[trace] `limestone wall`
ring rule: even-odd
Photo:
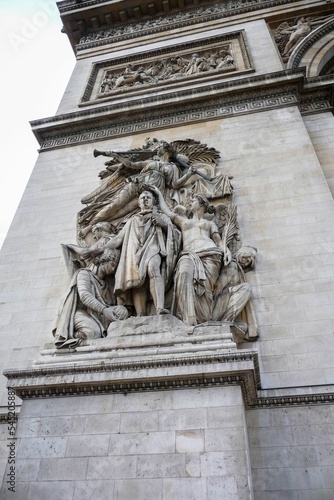
[[[86,498],[127,500],[133,497],[146,500],[155,499],[185,498],[189,495],[198,500],[227,498],[238,500],[248,499],[263,500],[278,498],[330,499],[333,495],[333,405],[248,410],[245,415],[240,389],[235,387],[150,392],[31,400],[24,402],[16,434],[16,488],[15,495],[8,491],[6,482],[2,485],[1,498],[35,499],[48,497],[52,491],[53,498],[80,499]]]
[[[310,115],[305,117],[304,121],[320,163],[322,167],[324,174],[332,194],[334,194],[334,157],[333,130],[334,127],[333,114],[329,112],[325,113]]]
[[[219,500],[223,497],[232,500],[249,500],[252,491],[249,463],[248,442],[241,391],[239,387],[220,388],[142,393],[45,399],[25,401],[21,413],[17,431],[16,496],[12,497],[5,483],[1,491],[1,499],[13,498],[30,499],[44,498],[85,500],[93,497],[97,500],[128,500],[132,498],[147,500],[185,498]]]
[[[334,442],[333,425],[333,405],[320,407],[306,407],[252,410],[247,412],[247,416],[254,491],[254,497],[258,500],[269,500],[277,498],[281,498],[313,500],[317,498],[329,499],[333,498],[334,491],[333,468],[333,446]]]

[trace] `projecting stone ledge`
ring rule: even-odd
[[[88,341],[73,349],[56,349],[53,344],[46,345],[32,368],[27,370],[7,370],[5,374],[8,379],[8,385],[20,398],[47,397],[66,395],[179,389],[193,387],[240,385],[243,391],[246,405],[253,405],[256,400],[256,391],[259,386],[259,372],[256,352],[238,350],[232,336],[229,323],[210,323],[189,328],[171,315],[131,318],[118,324],[114,322],[106,338]]]
[[[135,317],[131,317],[123,321],[117,321],[110,323],[108,330],[108,338],[136,335],[145,335],[163,333],[173,337],[180,335],[192,334],[194,331],[194,327],[188,327],[181,321],[171,314],[164,314],[166,315],[149,316]]]
[[[151,359],[174,356],[175,357],[204,352],[230,352],[237,351],[237,346],[233,339],[230,323],[211,322],[191,327],[187,326],[171,314],[158,316],[132,317],[123,321],[117,321],[110,324],[107,337],[81,342],[79,346],[72,349],[68,348],[56,349],[54,344],[46,344],[34,364],[41,366],[72,364],[98,363],[107,361],[131,361],[139,359]]]

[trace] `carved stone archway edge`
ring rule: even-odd
[[[28,399],[103,394],[107,394],[171,390],[179,390],[193,388],[218,387],[237,385],[241,387],[246,408],[249,409],[334,404],[334,392],[333,387],[313,387],[309,393],[303,395],[301,387],[298,393],[288,388],[279,390],[279,395],[276,390],[260,390],[260,375],[258,363],[258,354],[254,351],[240,351],[231,353],[203,355],[176,358],[134,361],[130,362],[107,363],[35,368],[23,370],[6,370],[4,374],[8,380],[7,386],[15,392],[20,399]],[[183,370],[187,367],[187,373]]]
[[[325,68],[327,63],[333,58],[334,54],[334,29],[331,34],[327,34],[324,38],[321,39],[321,47],[319,43],[312,47],[315,52],[311,58],[310,63],[306,65],[307,67],[307,74],[308,78],[317,76],[322,74],[323,69]]]
[[[93,142],[110,138],[174,127],[181,125],[231,117],[283,107],[298,105],[302,107],[305,101],[306,106],[303,112],[308,113],[331,110],[333,106],[332,85],[334,81],[324,77],[308,90],[305,79],[305,69],[299,68],[219,83],[213,89],[212,85],[182,92],[174,92],[165,96],[150,97],[147,102],[143,99],[102,106],[92,111],[88,109],[38,120],[31,122],[32,129],[40,145],[40,152],[52,149]]]
[[[334,18],[325,23],[314,30],[299,43],[292,53],[289,59],[287,66],[288,69],[295,69],[301,66],[306,66],[306,76],[311,77],[318,76],[310,72],[309,66],[312,62],[312,57],[310,53],[315,45],[319,42],[321,46],[321,40],[324,39],[324,45],[326,46],[329,40],[328,35],[333,39],[334,35]]]

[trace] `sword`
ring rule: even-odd
[[[161,257],[162,256],[164,257],[168,255],[167,254],[165,243],[162,231],[162,228],[158,225],[156,225],[156,230],[158,241]],[[157,211],[157,207],[155,206],[153,206],[152,213],[156,215],[160,215]]]

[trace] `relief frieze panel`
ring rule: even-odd
[[[165,345],[167,332],[172,331],[181,337],[200,333],[200,324],[205,329],[210,321],[209,333],[222,342],[221,348],[229,349],[238,343],[256,341],[259,335],[252,299],[252,291],[245,274],[254,269],[257,255],[257,248],[242,244],[239,232],[237,208],[233,200],[232,177],[219,167],[220,152],[214,148],[193,139],[183,139],[170,142],[155,138],[147,138],[143,147],[126,151],[93,150],[94,157],[107,157],[106,168],[99,174],[101,181],[94,191],[83,197],[81,203],[86,206],[79,211],[77,222],[77,244],[63,244],[62,249],[71,280],[65,299],[60,306],[53,331],[56,349],[76,348],[85,342],[108,337],[111,341],[119,335],[131,335],[144,326],[143,335],[160,332],[162,336],[156,338],[158,344]],[[228,339],[233,333],[233,343]],[[221,328],[229,329],[222,333]]]
[[[126,57],[111,61],[105,61],[94,65],[82,99],[81,104],[112,98],[125,93],[135,94],[153,91],[171,89],[182,84],[194,87],[197,83],[218,80],[233,75],[247,73],[253,70],[245,39],[244,32],[240,31],[227,35],[215,37],[199,41],[149,52],[135,57]]]

